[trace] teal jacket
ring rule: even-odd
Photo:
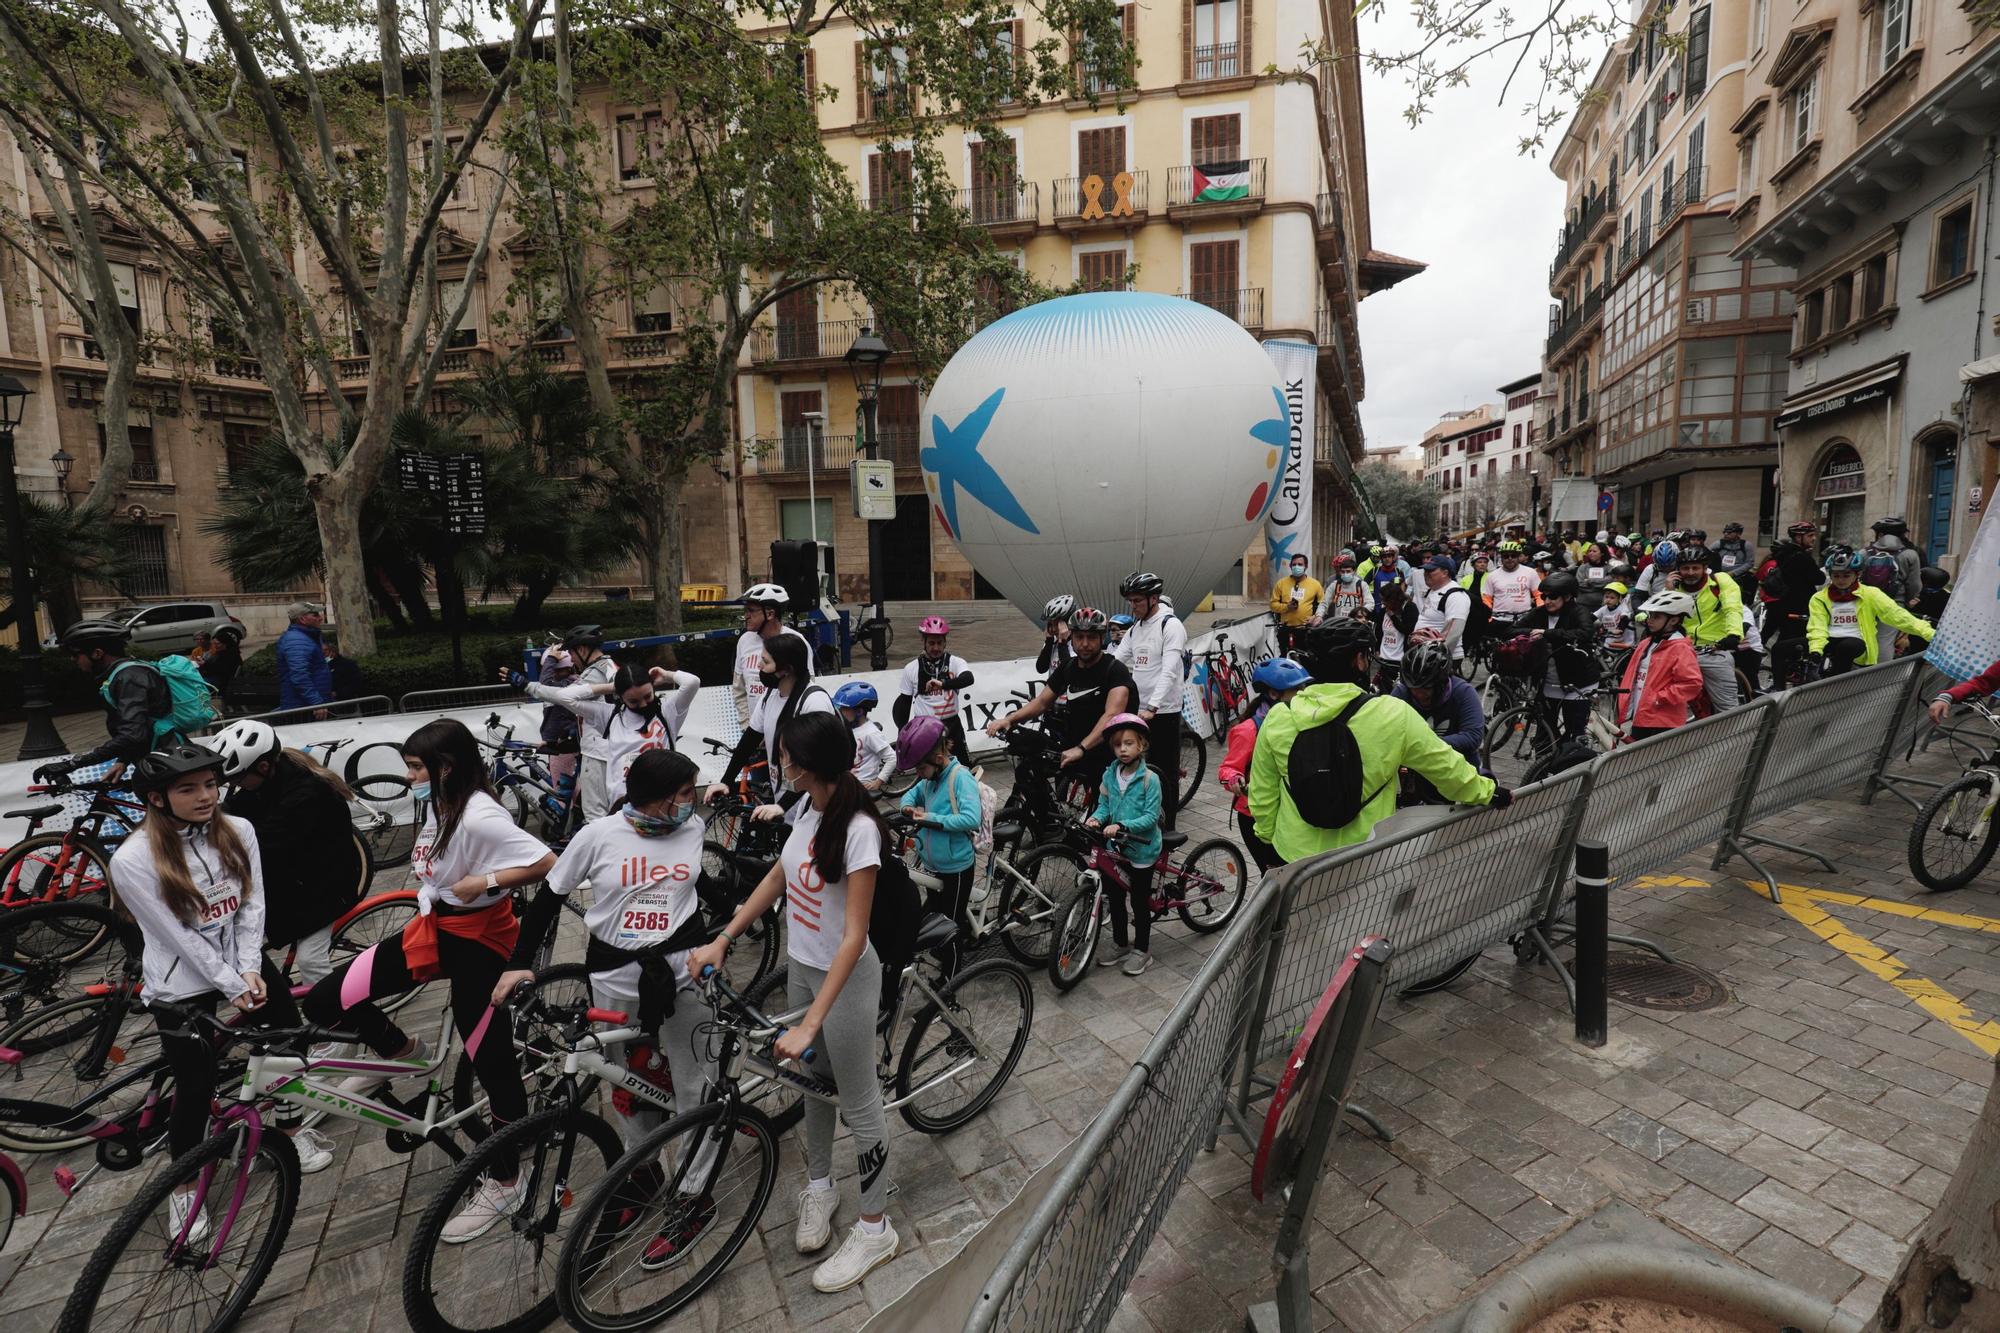
[[[977,779],[954,757],[935,778],[920,781],[904,794],[899,804],[904,808],[916,807],[932,816],[937,823],[918,825],[917,838],[921,862],[928,870],[951,873],[972,868],[976,859],[973,836],[981,825],[982,811]]]
[[[1103,775],[1093,816],[1101,825],[1118,824],[1122,833],[1118,849],[1135,867],[1144,868],[1156,863],[1162,847],[1160,821],[1162,810],[1162,793],[1159,779],[1141,759],[1128,785],[1119,791],[1120,767],[1114,763]]]

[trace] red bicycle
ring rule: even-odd
[[[1242,903],[1247,881],[1244,854],[1230,841],[1218,838],[1203,842],[1176,863],[1172,854],[1189,840],[1186,832],[1164,832],[1160,860],[1156,863],[1149,909],[1155,922],[1174,911],[1189,928],[1203,934],[1222,930]],[[1106,893],[1129,894],[1128,861],[1098,829],[1074,820],[1069,829],[1072,842],[1082,844],[1085,864],[1070,895],[1058,910],[1047,970],[1058,991],[1072,990],[1089,972],[1107,916]]]
[[[67,900],[106,891],[110,883],[109,864],[111,851],[144,818],[145,808],[137,797],[112,780],[58,781],[27,788],[29,795],[89,792],[90,805],[63,831],[40,832],[42,825],[66,811],[62,801],[6,812],[6,817],[28,820],[28,835],[0,856],[0,909]]]

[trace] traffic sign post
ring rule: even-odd
[[[402,490],[430,495],[444,539],[444,558],[436,571],[441,594],[451,591],[443,612],[451,639],[454,683],[465,683],[462,643],[464,594],[454,567],[459,537],[483,535],[486,531],[486,499],[483,455],[474,451],[440,455],[404,452],[397,455],[398,482]]]

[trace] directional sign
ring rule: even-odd
[[[475,452],[463,452],[445,455],[401,453],[397,456],[398,481],[402,490],[430,494],[438,501],[447,531],[455,535],[478,535],[486,532],[486,518],[483,455]]]

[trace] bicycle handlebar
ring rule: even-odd
[[[708,965],[697,980],[698,985],[704,986],[719,994],[725,1002],[751,1020],[756,1026],[749,1034],[761,1041],[767,1038],[773,1041],[789,1029],[761,1012],[758,1008],[730,986],[718,969]],[[797,1060],[801,1063],[813,1060],[817,1048],[809,1047]]]

